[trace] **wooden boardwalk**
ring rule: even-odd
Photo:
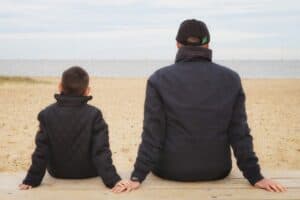
[[[150,200],[170,200],[185,199],[190,200],[195,199],[199,200],[212,199],[228,199],[232,200],[236,199],[243,200],[273,199],[288,200],[292,199],[296,200],[300,200],[300,171],[289,171],[270,171],[263,173],[267,176],[285,185],[289,190],[284,193],[272,193],[262,190],[253,188],[237,171],[232,172],[230,176],[223,180],[208,182],[186,183],[181,183],[162,180],[152,175],[148,177],[139,190],[130,193],[114,194],[104,187],[101,181],[97,178],[82,180],[64,180],[56,179],[46,176],[41,187],[36,188],[28,191],[19,191],[17,188],[25,173],[4,173],[0,174],[0,200],[20,199],[21,200],[66,200],[70,199],[75,200],[79,199],[104,200],[117,199],[128,200],[141,200],[145,199]],[[128,177],[128,174],[125,173],[123,177]]]

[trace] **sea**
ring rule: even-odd
[[[39,60],[6,59],[8,60],[0,60],[0,76],[24,76],[53,77],[60,76],[65,69],[71,66],[82,66],[88,71],[91,76],[102,77],[148,77],[159,68],[173,64],[175,62],[171,60],[45,60],[47,59]],[[300,79],[300,60],[215,60],[214,62],[232,69],[239,73],[242,78],[253,78],[257,79],[270,78],[293,78]]]

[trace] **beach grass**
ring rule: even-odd
[[[50,83],[50,81],[43,80],[39,80],[34,78],[22,76],[0,76],[0,84],[9,83],[27,83],[31,84],[42,83]]]

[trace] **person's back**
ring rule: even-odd
[[[245,96],[239,75],[235,72],[225,67],[212,63],[212,52],[209,48],[210,34],[204,22],[193,19],[182,22],[179,28],[176,39],[178,49],[175,64],[159,69],[148,79],[144,111],[144,121],[142,139],[132,174],[129,189],[137,189],[150,172],[167,179],[181,181],[198,181],[220,179],[228,175],[232,166],[230,147],[232,147],[239,168],[251,184],[270,191],[285,191],[284,187],[265,178],[261,174],[258,159],[254,153],[252,139],[248,125],[245,107]]]
[[[175,64],[157,71],[149,80],[157,90],[164,105],[164,109],[166,121],[166,132],[164,145],[159,162],[153,171],[162,177],[180,180],[204,180],[220,178],[226,176],[229,172],[231,168],[230,143],[229,144],[228,130],[232,114],[233,108],[241,86],[238,75],[234,72],[228,69],[211,62],[211,53],[209,49],[198,47],[183,47],[179,50]]]
[[[100,176],[107,187],[120,191],[126,189],[119,184],[123,184],[112,162],[111,153],[109,145],[108,127],[99,109],[86,103],[93,98],[89,95],[89,77],[86,71],[79,67],[72,67],[64,71],[59,87],[60,93],[55,95],[56,102],[45,108],[38,114],[39,126],[39,130],[36,136],[36,147],[32,157],[32,164],[28,171],[27,175],[20,186],[20,189],[27,189],[40,185],[47,169],[50,175],[59,178],[86,178]]]
[[[79,96],[57,95],[55,97],[57,102],[43,110],[40,114],[45,122],[45,131],[48,135],[50,145],[49,158],[49,162],[47,167],[48,171],[52,176],[60,178],[84,178],[97,176],[97,172],[92,160],[91,147],[93,132],[93,128],[95,120],[100,113],[100,111],[96,108],[87,104],[87,101],[91,99],[91,97]]]

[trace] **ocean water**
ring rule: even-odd
[[[169,60],[0,60],[0,75],[5,76],[60,76],[65,69],[71,66],[78,65],[84,67],[89,72],[91,76],[106,77],[147,77],[153,73],[156,70],[162,67],[172,64],[175,61]],[[300,60],[284,60],[280,61],[270,60],[216,60],[215,62],[232,69],[239,73],[242,78],[300,78]]]

